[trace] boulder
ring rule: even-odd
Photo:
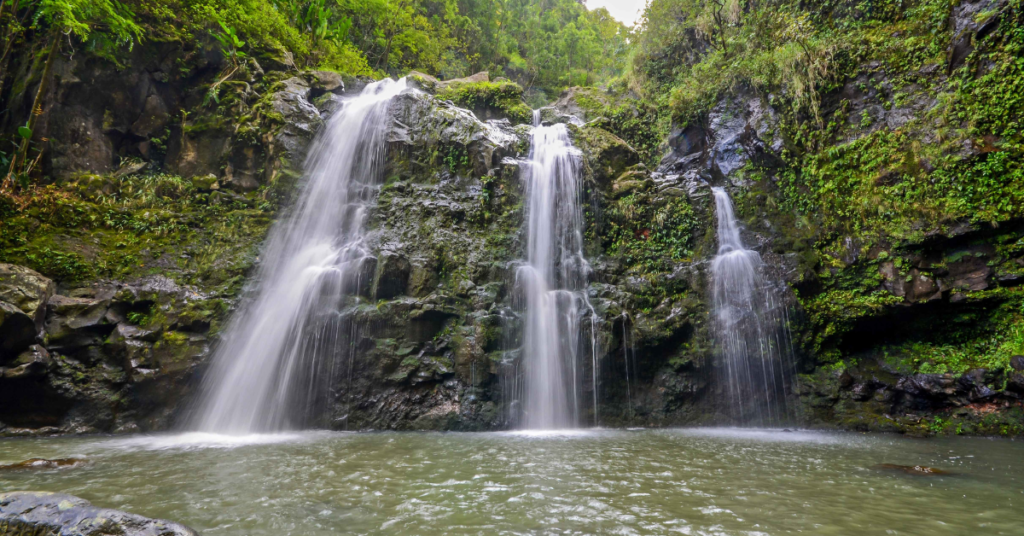
[[[52,281],[35,271],[28,268],[16,265],[0,263],[0,301],[8,303],[18,308],[32,319],[37,328],[41,330],[45,318],[46,304],[55,291],[55,286]]]
[[[1010,368],[1006,373],[1006,391],[1010,393],[1024,394],[1024,356],[1017,355],[1010,358]]]
[[[466,77],[442,81],[430,75],[417,71],[411,71],[407,77],[411,86],[425,91],[432,92],[444,89],[453,85],[472,83],[486,82],[490,82],[489,73],[485,71]]]
[[[12,464],[0,465],[0,470],[44,469],[59,469],[76,467],[85,463],[84,459],[72,458],[50,459],[36,458],[33,458]]]
[[[263,70],[268,71],[295,71],[296,67],[293,54],[282,47],[275,47],[265,43],[257,57],[258,61]]]
[[[907,299],[912,302],[923,302],[941,299],[941,289],[935,279],[926,274],[915,269],[911,271],[911,278],[910,287],[907,291]]]
[[[210,191],[219,189],[218,179],[216,175],[209,173],[211,174],[193,176],[191,179],[193,186],[200,191]]]
[[[168,170],[184,177],[190,177],[198,175],[204,175],[221,170],[222,160],[230,147],[231,133],[222,127],[212,126],[202,129],[192,129],[185,135],[172,137],[168,146],[166,162]]]
[[[53,349],[68,349],[99,344],[112,327],[106,317],[110,301],[84,298],[73,298],[56,294],[49,301],[50,310],[45,325],[48,346]]]
[[[389,126],[386,134],[389,147],[389,160],[419,150],[441,146],[458,147],[465,150],[469,164],[475,176],[495,175],[500,167],[503,157],[517,155],[521,139],[506,121],[480,121],[470,112],[427,95],[408,92],[394,98],[389,109]]]
[[[960,254],[956,261],[948,263],[947,269],[949,273],[943,278],[945,287],[967,291],[980,291],[989,288],[989,281],[993,274],[993,270],[988,264],[989,258],[983,254]]]
[[[958,383],[951,374],[917,374],[915,375],[902,378],[898,381],[896,388],[909,394],[916,396],[920,396],[932,398],[944,398],[956,395],[959,389]]]
[[[135,135],[140,137],[147,138],[156,133],[160,132],[167,126],[171,119],[169,107],[157,92],[154,91],[148,95],[142,103],[142,113],[138,119],[134,122],[130,128],[130,132]]]
[[[977,402],[995,396],[997,392],[988,387],[985,380],[986,374],[986,369],[972,369],[960,377],[958,382],[962,390],[968,393],[969,398],[973,402]]]
[[[684,170],[695,158],[686,158],[692,155],[699,155],[706,149],[708,141],[706,131],[698,124],[688,124],[687,126],[675,126],[668,135],[667,144],[670,152],[662,161],[662,165],[669,169]]]
[[[121,511],[96,507],[81,498],[59,493],[23,491],[22,492],[0,493],[0,534],[45,534],[59,536],[99,536],[116,534],[123,536],[198,536],[197,532],[183,525],[164,520],[152,519]]]
[[[594,126],[586,126],[578,130],[574,140],[581,151],[585,162],[591,171],[594,179],[600,187],[607,188],[615,179],[619,177],[630,167],[639,163],[639,156],[635,150],[619,137],[601,128]]]
[[[878,464],[872,467],[873,469],[889,471],[896,471],[917,476],[932,476],[949,475],[950,473],[944,470],[926,466],[919,465],[911,466],[884,463],[882,464]]]
[[[615,197],[622,197],[635,192],[646,191],[654,186],[654,182],[649,178],[648,173],[642,170],[632,170],[624,173],[614,180],[612,184],[612,192]]]
[[[571,124],[580,127],[584,126],[585,122],[575,115],[564,113],[559,109],[552,106],[547,106],[539,109],[539,117],[541,125],[558,124]]]
[[[418,71],[412,71],[407,74],[407,79],[410,86],[426,91],[432,92],[437,90],[442,82],[435,77]]]
[[[23,352],[2,371],[2,378],[5,380],[18,380],[42,377],[50,367],[52,362],[49,352],[41,346],[37,345],[32,345],[29,349]]]
[[[610,107],[612,103],[612,99],[602,91],[592,88],[571,87],[565,90],[551,106],[545,108],[551,112],[545,113],[545,109],[542,109],[542,119],[548,120],[545,115],[560,117],[574,118],[578,121],[585,122],[597,119],[601,110]],[[573,122],[569,120],[556,122]]]
[[[342,94],[345,90],[345,85],[342,76],[336,72],[328,71],[311,71],[304,73],[304,78],[310,87],[313,98],[314,97],[328,93]]]

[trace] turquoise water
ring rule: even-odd
[[[0,471],[0,489],[57,491],[77,495],[96,504],[184,523],[207,535],[436,534],[542,534],[841,535],[918,534],[923,535],[1024,534],[1024,442],[981,438],[915,439],[886,435],[727,429],[682,429],[674,430],[606,430],[541,433],[351,433],[318,432],[234,438],[204,434],[0,440],[0,465],[30,458],[84,458],[88,463],[75,468]],[[947,475],[921,476],[872,467],[882,463],[931,466],[951,472]]]

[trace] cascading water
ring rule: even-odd
[[[565,124],[541,126],[535,111],[529,163],[526,167],[526,263],[516,271],[517,294],[525,303],[522,345],[522,364],[525,371],[525,384],[523,425],[529,429],[555,429],[575,427],[580,423],[583,400],[584,367],[583,356],[589,350],[595,421],[597,417],[596,354],[596,316],[586,296],[589,267],[583,253],[583,218],[580,200],[580,152],[572,146]],[[590,341],[584,340],[581,324],[589,316]]]
[[[719,250],[711,265],[713,331],[717,349],[724,362],[730,409],[735,419],[767,425],[783,423],[787,416],[785,397],[788,371],[791,363],[791,348],[785,307],[777,290],[766,283],[762,275],[764,264],[757,252],[744,248],[729,195],[723,188],[713,188],[718,224]]]
[[[549,429],[572,427],[579,425],[583,404],[584,352],[590,348],[594,414],[597,419],[596,316],[586,293],[589,266],[583,252],[583,211],[581,205],[580,151],[573,148],[565,125],[540,126],[539,114],[535,113],[526,178],[526,261],[516,273],[516,284],[525,303],[522,352],[525,375],[524,424],[526,428]],[[584,341],[581,322],[590,317],[590,341]]]
[[[310,152],[306,164],[306,179],[292,212],[273,227],[265,250],[253,298],[234,316],[216,353],[192,425],[200,431],[239,434],[308,426],[324,406],[339,355],[348,345],[348,333],[338,311],[344,300],[364,282],[364,262],[371,258],[365,243],[364,220],[378,190],[384,154],[385,116],[391,99],[407,88],[405,81],[386,80],[368,85],[358,97],[348,101],[333,115]]]

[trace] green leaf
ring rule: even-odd
[[[31,129],[26,126],[19,126],[18,129],[18,135],[25,139],[30,139],[33,133]]]

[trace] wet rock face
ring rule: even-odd
[[[963,433],[999,433],[1001,426],[1013,426],[1021,407],[1020,399],[1024,389],[1024,376],[1012,369],[1006,371],[975,369],[962,373],[903,374],[882,358],[861,356],[856,364],[838,373],[818,370],[813,374],[802,376],[796,387],[800,402],[801,419],[811,424],[867,431],[887,431],[917,434],[927,434],[942,431],[928,427],[936,414],[943,420],[957,419]]]
[[[407,93],[394,99],[389,115],[388,142],[383,184],[368,223],[368,240],[375,254],[365,294],[374,306],[346,307],[342,313],[351,324],[353,359],[351,373],[339,376],[337,391],[344,394],[331,409],[332,426],[353,429],[492,429],[501,426],[497,409],[496,312],[505,298],[507,267],[518,252],[505,246],[518,231],[519,178],[510,168],[515,168],[526,147],[525,130],[511,127],[507,121],[481,121],[472,114],[424,93]]]
[[[659,167],[660,172],[685,175],[695,174],[718,183],[735,181],[737,172],[750,161],[762,166],[777,165],[783,146],[777,113],[767,102],[765,98],[742,90],[719,101],[709,113],[705,125],[691,124],[673,129],[667,140],[668,153],[663,158]]]
[[[511,343],[503,338],[518,321],[513,306],[517,260],[522,259],[523,167],[529,147],[529,127],[460,108],[430,94],[451,85],[422,76],[421,90],[396,97],[388,117],[387,154],[377,205],[369,216],[371,253],[338,313],[346,319],[354,361],[342,364],[328,426],[339,428],[491,429],[505,426],[500,376]],[[712,374],[714,367],[708,335],[705,262],[715,254],[714,214],[707,200],[712,183],[751,193],[756,186],[743,175],[748,163],[767,170],[778,164],[783,145],[773,100],[741,89],[724,94],[703,120],[671,129],[662,162],[654,172],[641,165],[638,153],[582,102],[589,98],[611,107],[608,96],[592,89],[568,91],[540,116],[542,121],[566,123],[583,158],[591,303],[599,319],[598,382],[603,425],[696,423],[714,416]],[[31,270],[0,264],[0,435],[166,429],[182,410],[202,370],[228,305],[204,291],[158,275],[135,281],[93,281],[76,288],[62,288]],[[320,71],[297,71],[286,53],[257,57],[237,86],[243,105],[225,116],[204,112],[182,118],[174,110],[205,109],[195,87],[207,87],[224,65],[217,53],[195,57],[188,80],[175,76],[177,55],[143,46],[126,73],[81,58],[58,65],[57,97],[47,124],[55,143],[48,166],[54,175],[113,171],[121,155],[186,176],[214,203],[250,204],[254,189],[273,184],[283,198],[294,190],[311,139],[344,97],[367,83]],[[1024,261],[1004,258],[981,229],[966,225],[930,235],[879,263],[859,239],[840,243],[829,275],[838,278],[864,268],[882,289],[903,301],[884,310],[903,319],[923,318],[937,308],[970,303],[970,293],[1021,284]],[[902,374],[879,365],[852,369],[841,380],[817,369],[811,358],[803,370],[815,378],[798,388],[810,422],[858,428],[899,429],[883,417],[1007,403],[1024,394],[1024,363],[1004,377],[990,371],[956,375]],[[820,258],[787,248],[809,237],[761,214],[742,213],[748,228],[745,239],[783,279],[811,295],[820,290]],[[874,117],[873,128],[895,128],[931,105],[923,99],[876,113],[858,78],[837,92],[852,103],[851,118]],[[957,7],[951,24],[968,26],[994,3],[983,0]],[[112,175],[79,179],[95,195],[112,193]],[[851,327],[850,339],[876,340],[877,325]],[[452,83],[479,84],[488,80],[482,76]],[[239,121],[243,115],[260,117],[258,124]]]
[[[961,2],[954,7],[950,19],[950,25],[953,31],[953,38],[947,51],[949,61],[948,72],[952,72],[963,65],[966,59],[974,49],[977,41],[990,33],[998,25],[1000,16],[994,14],[1005,2],[997,0],[977,0]],[[985,13],[989,13],[988,17],[980,16]]]
[[[416,169],[415,165],[424,166],[428,163],[417,158],[405,172],[429,175],[440,170],[447,156],[449,168],[453,164],[460,172],[478,177],[494,176],[505,157],[518,155],[523,151],[525,130],[513,128],[507,121],[498,120],[482,122],[469,111],[441,102],[427,95],[409,92],[398,96],[392,102],[390,112],[391,124],[387,133],[389,157],[406,158],[410,156],[422,157],[429,156],[430,151],[441,150],[446,152],[432,162],[436,167],[432,169]]]
[[[96,507],[84,500],[70,495],[44,492],[0,493],[0,534],[49,534],[61,536],[98,536],[115,534],[125,536],[198,536],[197,532],[183,525],[169,521],[147,518],[121,511]]]
[[[131,160],[189,178],[214,174],[225,187],[245,193],[272,182],[281,175],[300,176],[305,148],[320,123],[320,112],[311,102],[326,93],[344,93],[345,85],[339,74],[321,71],[297,72],[287,51],[248,58],[220,88],[219,99],[233,102],[220,107],[209,106],[210,95],[203,93],[232,68],[216,47],[206,50],[182,50],[180,43],[145,42],[133,48],[122,69],[87,52],[57,58],[54,68],[54,78],[38,128],[49,141],[42,160],[45,173],[57,181],[70,180],[84,173],[123,172]],[[12,130],[11,121],[23,121],[34,97],[34,83],[9,96],[5,104],[11,112],[0,118],[0,128]],[[26,71],[33,63],[32,58],[16,58],[12,64]],[[19,76],[30,78],[28,71]]]
[[[590,170],[592,178],[597,184],[599,188],[607,188],[624,174],[627,169],[639,163],[639,157],[635,150],[620,138],[609,132],[596,126],[582,126],[573,134],[574,141],[583,154],[584,161]]]
[[[25,435],[64,432],[93,432],[167,427],[188,388],[188,378],[209,349],[206,332],[220,309],[194,288],[182,287],[165,277],[155,276],[131,283],[102,283],[67,291],[73,295],[53,294],[42,304],[43,326],[39,332],[26,314],[9,304],[0,301],[0,313],[12,312],[10,317],[0,316],[0,331],[22,326],[21,338],[5,337],[3,346],[11,349],[0,363],[0,435]],[[9,265],[0,265],[3,272],[22,274],[22,281],[31,281],[15,288],[9,279],[4,295],[19,297],[24,308],[38,307],[38,300],[54,289],[53,283],[28,269]]]
[[[277,89],[271,98],[271,107],[274,113],[279,114],[283,123],[274,136],[269,150],[270,154],[282,161],[281,165],[287,173],[300,174],[302,165],[305,159],[307,147],[323,121],[318,108],[311,103],[311,88],[309,83],[297,76],[285,80],[275,87]],[[345,87],[323,76],[316,76],[313,81],[321,92],[328,86],[342,92]],[[250,186],[244,188],[253,189],[259,184],[253,176]],[[265,179],[269,181],[273,178],[269,176]]]

